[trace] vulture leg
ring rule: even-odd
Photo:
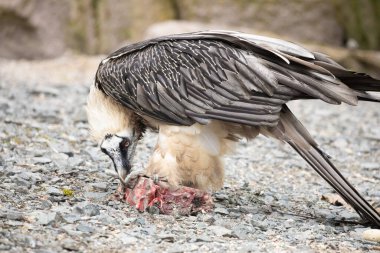
[[[182,185],[197,188],[203,190],[219,189],[223,185],[224,173],[224,169],[221,157],[227,152],[232,141],[227,139],[228,131],[222,127],[222,122],[213,122],[207,125],[203,125],[195,124],[189,127],[169,126],[160,126],[158,141],[147,168],[147,175],[150,176],[156,174],[161,178],[167,179],[171,186],[175,186]]]
[[[358,192],[343,176],[332,163],[324,152],[318,148],[316,143],[301,123],[299,122],[288,108],[285,105],[282,111],[279,125],[270,132],[277,138],[290,144],[313,168],[323,178],[342,196],[344,200],[352,206],[360,215],[364,220],[368,221],[377,226],[380,226],[380,215]]]

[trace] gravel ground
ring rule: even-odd
[[[59,59],[39,62],[32,62],[0,60],[0,251],[15,252],[64,252],[68,251],[89,252],[250,252],[358,252],[379,250],[380,244],[362,240],[361,235],[366,228],[360,225],[333,221],[343,219],[351,221],[359,220],[356,213],[342,206],[334,206],[322,200],[320,195],[334,191],[288,147],[261,136],[251,142],[242,142],[234,155],[226,158],[226,180],[224,188],[213,194],[216,208],[210,213],[187,217],[178,217],[140,213],[112,198],[118,183],[110,161],[89,138],[84,107],[86,96],[100,57],[86,57],[69,54]],[[380,112],[378,104],[362,103],[357,107],[327,105],[317,101],[297,101],[290,106],[340,169],[368,200],[380,202]],[[156,138],[154,133],[148,133],[138,149],[138,162],[145,165]]]

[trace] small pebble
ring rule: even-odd
[[[25,219],[25,217],[23,213],[11,211],[8,211],[5,216],[6,216],[7,219],[11,220],[20,221],[24,221]]]
[[[91,186],[94,190],[103,191],[107,191],[108,189],[108,184],[105,182],[98,182],[96,183],[92,183]]]
[[[138,242],[138,239],[135,237],[129,235],[125,233],[122,233],[117,236],[120,241],[124,244],[127,245],[134,244]]]
[[[216,208],[215,207],[214,212],[217,213],[225,215],[228,215],[229,213],[229,212],[226,208],[220,207]]]
[[[63,194],[63,192],[61,190],[54,187],[48,187],[46,192],[50,195],[55,196],[62,196]]]
[[[98,205],[93,204],[90,204],[86,205],[83,209],[83,213],[88,216],[95,216],[100,214],[100,210]]]
[[[380,242],[380,229],[371,229],[364,231],[362,235],[363,239],[366,240],[377,242]]]
[[[92,233],[96,230],[92,227],[84,224],[80,224],[75,228],[79,231],[86,233]]]
[[[78,242],[75,241],[71,239],[65,239],[62,243],[62,248],[70,251],[79,251]]]
[[[231,230],[221,226],[217,226],[213,225],[211,227],[210,225],[207,229],[211,231],[217,236],[230,236],[232,232]]]
[[[34,157],[33,160],[35,164],[40,164],[42,165],[47,164],[52,162],[53,161],[49,158],[45,157]]]

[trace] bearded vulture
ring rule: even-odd
[[[327,103],[356,105],[361,100],[380,102],[380,98],[372,95],[366,91],[380,91],[380,81],[365,74],[350,72],[323,54],[309,51],[300,46],[283,40],[231,31],[205,31],[166,36],[129,45],[114,52],[101,62],[96,74],[95,83],[90,90],[87,107],[90,129],[93,137],[99,141],[101,150],[110,157],[121,181],[127,184],[133,171],[131,165],[137,142],[141,139],[146,127],[158,130],[158,141],[145,173],[167,179],[171,186],[184,185],[206,190],[217,189],[223,185],[224,173],[222,157],[234,148],[234,143],[241,138],[251,139],[260,134],[288,143],[292,147],[371,225],[380,227],[380,215],[341,174],[285,104],[290,101],[298,99],[320,99]]]

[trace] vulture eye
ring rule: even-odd
[[[123,138],[123,139],[120,144],[121,147],[127,148],[130,144],[130,139],[128,138]]]

